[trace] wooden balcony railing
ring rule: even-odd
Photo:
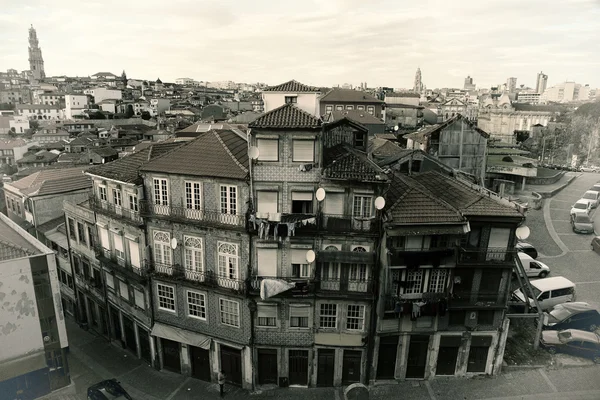
[[[184,207],[171,205],[163,205],[141,200],[140,205],[140,212],[142,216],[172,219],[180,221],[191,222],[197,222],[203,224],[224,225],[238,227],[245,227],[247,217],[243,214],[233,214],[223,213],[219,210],[197,209],[192,209]]]
[[[168,264],[146,261],[145,264],[148,270],[162,277],[168,277],[175,280],[185,280],[214,288],[221,288],[231,290],[240,293],[245,293],[247,290],[245,280],[230,278],[216,274],[212,271],[201,271],[184,267],[179,264]]]

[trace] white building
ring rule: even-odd
[[[171,103],[169,99],[155,98],[150,100],[150,105],[151,113],[154,117],[154,115],[159,115],[166,112],[170,110],[170,107]]]
[[[19,116],[29,120],[59,120],[63,118],[63,110],[57,105],[31,104],[19,104],[15,106]]]
[[[56,93],[50,92],[51,93],[46,93],[38,94],[36,104],[53,105],[60,105],[64,98],[64,94],[60,93]]]
[[[193,85],[194,81],[193,79],[189,78],[177,78],[174,82],[178,85]]]
[[[115,89],[111,89],[100,87],[89,89],[84,90],[84,94],[94,96],[94,102],[97,104],[105,100],[122,100],[122,94],[121,90]]]
[[[84,110],[89,108],[89,103],[87,95],[79,95],[69,94],[65,96],[65,109],[64,114],[66,119],[73,119],[75,115],[80,115]]]
[[[544,91],[541,97],[541,101],[550,102],[560,102],[583,101],[589,100],[590,96],[590,89],[589,85],[584,85],[573,82],[564,82],[549,88]]]
[[[540,100],[541,94],[536,92],[532,90],[528,91],[523,91],[518,93],[517,95],[516,102],[521,103],[535,104],[539,104]]]
[[[267,113],[286,104],[290,103],[316,117],[320,117],[320,109],[319,96],[322,94],[319,88],[308,86],[294,80],[292,80],[276,86],[270,87],[263,91],[262,96],[264,107],[264,112]]]

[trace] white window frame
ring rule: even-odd
[[[427,292],[438,293],[443,293],[446,289],[448,273],[447,269],[436,268],[429,270],[428,288]]]
[[[366,309],[365,305],[352,304],[348,304],[346,308],[346,330],[351,331],[363,331],[364,329],[365,315]],[[350,325],[351,321],[353,323],[359,323],[359,328],[351,328]],[[358,314],[350,315],[355,313],[358,312]]]
[[[98,187],[99,191],[99,197],[101,201],[105,201],[106,202],[108,198],[107,195],[107,190],[106,186],[102,185],[99,185]]]
[[[170,233],[161,231],[153,231],[153,243],[154,261],[160,263],[160,264],[171,265],[172,261],[172,250],[170,244]]]
[[[218,253],[218,274],[220,278],[239,280],[239,254],[238,245],[233,243],[220,241],[217,243]]]
[[[188,317],[206,321],[207,317],[207,304],[206,297],[205,293],[200,292],[191,290],[187,290],[186,293],[187,315]],[[190,302],[191,296],[193,301],[198,301],[198,303],[194,302]],[[201,314],[197,316],[195,313]]]
[[[222,325],[239,328],[240,327],[240,323],[239,302],[237,301],[227,299],[223,298],[219,298],[219,306],[220,322]],[[231,316],[230,320],[232,323],[226,321],[228,316]],[[228,304],[230,307],[230,309],[226,310],[224,308]],[[231,306],[235,305],[235,310]],[[237,321],[237,324],[234,323]]]
[[[196,272],[200,272],[200,273],[204,271],[204,246],[203,239],[199,237],[191,236],[184,236],[184,265],[187,270]]]
[[[177,302],[176,295],[175,287],[171,285],[167,285],[162,283],[157,282],[156,287],[157,298],[157,302],[159,310],[161,310],[169,312],[176,313]],[[168,308],[163,305],[172,303],[174,308]],[[172,293],[172,297],[167,297],[164,295],[168,292]]]
[[[326,105],[325,108],[325,113],[331,113],[333,110],[333,106],[331,105]]]
[[[289,329],[311,329],[310,312],[310,306],[301,304],[289,304]],[[306,318],[307,324],[306,326],[296,326],[292,325],[292,318]],[[302,314],[306,313],[306,315],[294,315],[294,310],[303,310]]]
[[[108,287],[114,290],[115,289],[114,278],[112,274],[108,272],[105,272],[105,279],[107,287]]]
[[[262,139],[258,138],[257,141],[257,147],[259,151],[258,161],[279,161],[279,139]],[[275,146],[275,154],[269,154],[265,149],[273,150],[272,147]]]
[[[120,279],[117,279],[119,296],[127,301],[131,300],[130,299],[129,289],[129,285],[124,281]]]
[[[185,206],[188,219],[189,218],[196,218],[200,220],[201,216],[199,212],[203,209],[203,203],[202,182],[194,181],[184,181],[185,201]]]
[[[279,324],[278,311],[276,304],[259,304],[257,307],[257,313],[256,326],[263,328],[277,328]],[[275,323],[273,325],[267,324],[273,322]],[[261,324],[261,322],[268,322],[265,324]],[[268,316],[264,316],[264,314],[268,314]],[[274,316],[270,315],[274,313]],[[263,316],[260,315],[263,314]]]
[[[369,195],[364,195],[356,194],[353,196],[352,213],[353,217],[358,218],[371,218],[373,215],[373,197]],[[368,215],[365,214],[366,208],[368,208]]]
[[[235,215],[237,214],[238,206],[237,202],[238,196],[238,187],[234,185],[220,185],[219,191],[220,209],[221,214],[230,214]]]
[[[354,110],[354,105],[346,105],[346,110]]]
[[[112,190],[113,202],[115,206],[120,207],[122,206],[122,193],[120,189],[114,188]]]
[[[137,212],[139,211],[138,198],[137,194],[133,193],[129,193],[128,196],[128,200],[129,204],[128,205],[130,210]]]
[[[337,329],[338,325],[339,315],[339,305],[334,303],[319,303],[319,329]],[[330,308],[324,311],[330,311],[335,310],[335,315],[328,313],[323,314],[324,308]],[[332,321],[334,322],[334,326],[330,326]],[[327,326],[324,326],[324,322],[328,322]]]
[[[375,111],[375,107],[373,106],[367,106],[367,113],[372,114],[370,115],[374,115]]]
[[[424,275],[424,269],[417,269],[415,270],[406,270],[405,272],[406,276],[405,281],[408,282],[415,282],[417,283],[412,285],[404,288],[404,294],[418,294],[423,293]]]
[[[292,142],[292,162],[300,162],[313,163],[315,158],[315,140],[293,139]],[[310,143],[312,146],[311,153],[310,157],[306,156],[307,157],[300,157],[301,153],[301,149],[303,151],[308,149],[308,145],[305,143]],[[301,146],[306,145],[306,149],[295,148],[297,146]]]
[[[169,204],[169,183],[168,179],[164,178],[153,178],[153,200],[155,205],[159,205],[168,206]]]
[[[134,287],[134,303],[136,307],[144,310],[146,309],[145,298],[144,292]],[[138,293],[140,294],[138,297]],[[141,304],[139,303],[141,300]]]

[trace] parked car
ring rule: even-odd
[[[132,400],[132,398],[125,390],[116,379],[112,378],[114,379],[105,380],[89,387],[87,391],[87,400],[106,400],[123,399]]]
[[[600,236],[597,236],[592,239],[591,246],[592,250],[597,253],[600,254]]]
[[[559,352],[566,353],[580,357],[590,358],[596,363],[600,363],[600,335],[596,333],[573,329],[559,331],[551,330],[543,331],[540,342],[541,346],[545,348],[552,354]]]
[[[517,251],[520,252],[524,253],[528,255],[532,258],[535,259],[538,257],[538,253],[536,248],[531,244],[526,242],[517,242],[516,247]]]
[[[595,184],[588,190],[594,191],[596,191],[600,192],[600,182]]]
[[[584,194],[581,199],[587,201],[591,203],[591,207],[594,208],[598,207],[598,205],[600,201],[600,192],[592,190],[587,190]]]
[[[549,330],[579,329],[594,332],[600,327],[600,312],[595,308],[584,302],[570,302],[556,305],[550,312],[544,312],[543,328]]]
[[[575,233],[583,233],[585,234],[594,233],[594,226],[592,221],[588,215],[584,213],[580,213],[571,216],[571,222],[572,228]]]
[[[570,211],[570,215],[572,216],[575,214],[582,213],[586,213],[588,216],[591,212],[591,203],[585,200],[580,199],[573,205]]]
[[[525,253],[518,252],[519,258],[527,276],[532,277],[536,277],[545,278],[550,272],[550,268],[545,264],[539,261],[534,260],[534,259]]]
[[[582,168],[581,166],[581,171],[584,172],[598,172],[598,168],[594,166],[583,166]]]
[[[552,309],[555,305],[575,301],[576,299],[576,285],[568,279],[561,276],[547,278],[530,281],[534,295],[537,300],[539,305],[542,310],[547,310]],[[514,307],[518,309],[525,307],[526,299],[525,293],[519,288],[512,293],[511,299]],[[535,308],[534,300],[528,296],[528,301],[531,307]]]

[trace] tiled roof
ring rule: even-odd
[[[513,103],[512,106],[516,111],[521,111],[544,112],[552,112],[556,113],[566,111],[566,107],[558,105],[538,105],[523,103]]]
[[[24,257],[35,254],[39,254],[40,250],[38,249],[31,243],[19,232],[14,229],[8,217],[2,216],[0,219],[0,261]]]
[[[274,86],[264,89],[264,91],[269,92],[286,92],[291,93],[312,92],[319,92],[319,88],[314,87],[303,84],[294,80],[290,80],[290,81]]]
[[[49,151],[43,150],[33,154],[29,155],[21,158],[22,159],[17,160],[17,163],[21,163],[42,162],[48,162],[58,159],[59,155]]]
[[[426,188],[437,197],[445,201],[461,211],[463,215],[470,216],[496,216],[523,217],[516,209],[501,203],[469,187],[465,184],[454,178],[447,177],[437,172],[426,172],[414,175],[414,179]]]
[[[92,140],[88,139],[90,138],[77,137],[69,142],[69,145],[74,146],[86,146],[91,144]]]
[[[369,153],[372,154],[372,157],[378,160],[383,160],[395,156],[399,158],[403,157],[408,154],[412,153],[415,150],[404,149],[389,140],[374,138],[369,141]]]
[[[405,139],[411,139],[415,141],[423,144],[425,139],[435,132],[440,131],[453,123],[457,121],[462,121],[466,122],[469,126],[481,134],[485,138],[489,138],[489,134],[476,126],[470,121],[459,114],[453,117],[442,123],[433,125],[425,127],[415,132],[403,135]]]
[[[327,150],[327,162],[323,170],[323,177],[330,179],[374,182],[383,182],[387,181],[387,177],[384,172],[363,153],[354,149],[347,145],[341,144]]]
[[[363,91],[359,90],[347,89],[339,88],[335,88],[330,91],[322,96],[321,95],[320,102],[337,102],[360,103],[382,103],[384,102],[367,93]]]
[[[248,126],[251,128],[270,128],[313,129],[317,129],[321,127],[321,120],[295,106],[292,104],[286,104],[266,113],[257,119]]]
[[[374,124],[383,125],[384,123],[383,121],[365,111],[359,110],[346,110],[344,111],[332,111],[330,114],[331,117],[330,122],[336,121],[345,118],[358,122],[362,124]]]
[[[117,160],[97,166],[94,166],[86,171],[90,174],[116,180],[122,182],[127,183],[142,184],[142,179],[138,172],[143,165],[151,160],[161,156],[166,153],[179,147],[183,143],[158,143],[149,147]]]
[[[26,142],[22,139],[11,139],[7,140],[0,140],[0,150],[7,149],[12,149],[16,147],[20,147],[26,145]]]
[[[13,187],[19,189],[22,193],[30,196],[39,195],[57,194],[84,189],[91,187],[91,180],[87,176],[83,174],[84,168],[79,167],[77,168],[41,170],[10,184]]]
[[[105,157],[114,156],[118,154],[118,152],[112,148],[107,146],[103,147],[96,147],[90,148],[90,152],[92,152],[100,156],[101,157]]]
[[[414,98],[419,98],[421,97],[419,93],[413,92],[392,92],[384,94],[387,97],[402,97],[407,98],[405,97]]]
[[[247,142],[244,138],[229,130],[213,131],[205,133],[190,141],[184,143],[181,147],[153,160],[142,167],[139,171],[158,172],[198,176],[238,179],[244,179],[248,176],[249,166],[247,151]]]

